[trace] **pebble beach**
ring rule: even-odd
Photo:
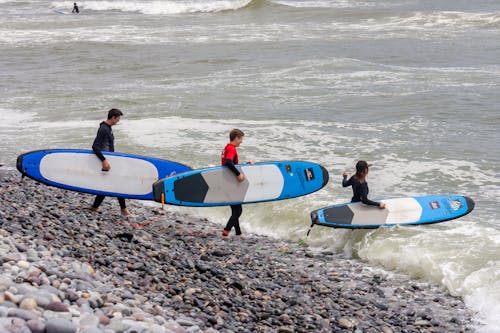
[[[148,207],[136,201],[127,201],[134,217],[121,217],[116,199],[107,198],[98,213],[87,210],[93,196],[45,186],[27,178],[21,181],[20,173],[0,167],[0,332],[46,333],[153,332],[370,332],[475,332],[474,315],[459,298],[451,296],[442,286],[371,266],[336,253],[315,251],[307,245],[307,240],[296,243],[255,235],[221,237],[221,226],[206,219],[169,212],[168,207]]]

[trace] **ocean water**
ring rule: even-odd
[[[232,128],[239,127],[247,134],[239,151],[242,160],[302,159],[319,162],[330,171],[330,183],[320,191],[302,198],[270,203],[246,205],[241,220],[242,230],[294,241],[305,239],[314,249],[335,251],[390,271],[396,271],[444,285],[450,293],[461,297],[476,314],[477,332],[500,332],[500,159],[500,2],[496,0],[381,0],[275,0],[79,1],[80,15],[70,15],[73,1],[0,0],[0,164],[14,169],[16,156],[26,151],[45,148],[90,148],[99,123],[111,107],[118,107],[126,114],[115,128],[116,150],[174,160],[199,168],[218,164],[220,153]],[[343,170],[353,173],[356,160],[365,159],[374,164],[368,177],[372,198],[456,193],[474,198],[476,210],[461,219],[431,226],[354,231],[314,227],[309,238],[304,238],[310,225],[309,211],[328,205],[349,201],[352,193],[340,185]],[[200,208],[166,207],[216,221],[222,227],[229,215],[229,208]]]

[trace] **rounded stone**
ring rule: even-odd
[[[28,321],[27,320],[26,324],[31,331],[33,333],[45,333],[46,329],[46,327],[45,323],[40,320],[36,319],[33,319]]]
[[[71,321],[66,319],[56,318],[52,318],[47,321],[46,326],[46,333],[75,333],[77,330],[77,326]]]
[[[22,269],[28,269],[30,267],[30,263],[26,261],[22,260],[17,262],[17,266]]]
[[[27,310],[33,310],[37,308],[37,303],[35,299],[33,298],[27,297],[22,300],[19,306],[20,309]]]
[[[68,312],[68,306],[65,304],[61,302],[51,302],[44,308],[47,310],[53,311],[56,312]]]

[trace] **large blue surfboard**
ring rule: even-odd
[[[471,198],[463,196],[453,195],[441,195],[437,196],[424,196],[379,200],[387,205],[384,210],[376,206],[371,206],[360,203],[347,203],[335,205],[319,209],[311,212],[311,219],[313,224],[337,228],[363,229],[376,228],[383,226],[406,225],[417,225],[437,223],[452,220],[468,214],[473,210],[475,203]]]
[[[245,175],[245,181],[240,183],[232,171],[225,167],[216,167],[194,170],[158,181],[153,185],[154,201],[183,206],[217,206],[252,203],[287,199],[309,194],[319,190],[327,184],[329,177],[327,170],[320,165],[315,163],[300,161],[280,161],[259,163],[252,165],[248,164],[236,165],[240,172]]]
[[[17,168],[22,174],[45,184],[73,191],[134,199],[153,200],[151,185],[157,180],[180,173],[191,170],[188,166],[171,161],[148,157],[122,153],[102,152],[111,165],[111,171],[101,171],[102,163],[92,150],[66,149],[48,149],[29,152],[17,157]]]

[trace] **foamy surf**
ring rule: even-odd
[[[164,15],[190,13],[213,13],[230,10],[237,10],[243,8],[249,4],[252,0],[222,0],[200,1],[190,0],[192,1],[88,1],[82,2],[81,6],[82,10],[103,11],[111,11],[134,12],[151,15]],[[63,2],[52,2],[52,6],[57,7],[66,7],[71,6],[72,2],[65,1]]]

